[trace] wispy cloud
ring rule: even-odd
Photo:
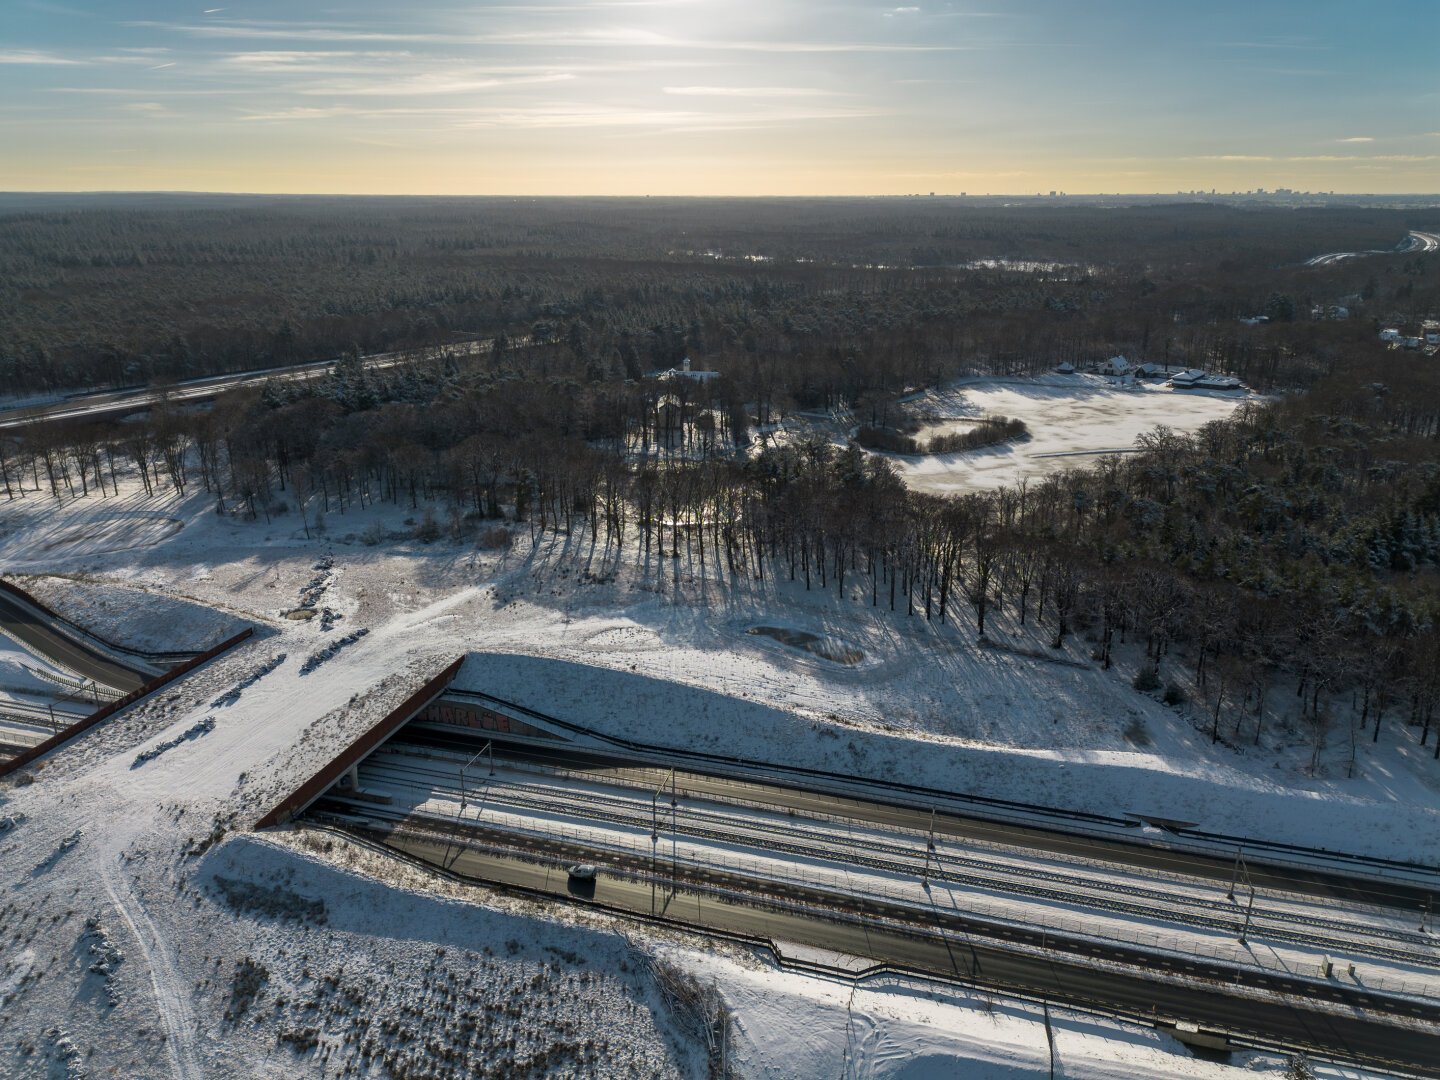
[[[567,82],[577,77],[571,72],[553,72],[504,78],[491,76],[479,77],[462,73],[426,72],[412,76],[324,83],[299,87],[294,92],[307,96],[399,98],[419,96],[435,96],[454,95],[502,87]]]
[[[781,98],[836,96],[835,91],[809,87],[746,87],[724,86],[667,86],[662,89],[665,94],[680,96],[714,97]]]
[[[400,120],[410,123],[427,119],[459,129],[498,128],[525,129],[642,129],[654,131],[712,131],[753,129],[803,122],[849,119],[879,115],[876,111],[867,109],[774,109],[755,113],[703,112],[575,102],[558,102],[534,105],[415,107],[333,105],[329,106],[292,106],[241,115],[244,121],[256,123],[312,122],[351,118],[369,121]]]
[[[587,48],[618,47],[775,53],[913,53],[962,51],[980,47],[939,43],[887,43],[847,41],[686,38],[634,27],[499,32],[486,34],[453,34],[405,32],[352,27],[229,22],[196,25],[138,21],[130,25],[200,37],[308,42],[473,45]]]
[[[64,57],[53,53],[34,50],[0,50],[0,64],[23,65],[83,66],[89,61]]]
[[[1355,136],[1351,137],[1346,137],[1335,140],[1340,143],[1355,144],[1372,143],[1376,141],[1374,137],[1370,136]]]
[[[1200,155],[1183,159],[1194,161],[1298,163],[1350,163],[1383,162],[1416,163],[1440,160],[1440,154],[1421,155],[1409,154],[1390,154],[1368,155],[1346,154],[1322,155],[1249,155],[1231,154],[1227,155]]]

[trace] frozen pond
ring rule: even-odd
[[[956,419],[994,414],[1020,418],[1027,424],[1031,437],[973,451],[921,456],[886,454],[912,489],[940,494],[997,488],[1027,477],[1040,477],[1069,468],[1086,466],[1104,454],[1133,451],[1136,436],[1162,424],[1182,433],[1194,432],[1210,421],[1225,418],[1253,395],[1172,390],[1160,383],[1141,383],[1127,390],[1101,377],[1077,375],[1037,381],[979,381],[947,391],[927,403],[933,413],[924,435],[968,427],[964,424],[945,424],[944,416]]]

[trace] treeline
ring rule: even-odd
[[[327,516],[378,501],[442,510],[422,538],[472,539],[501,519],[543,530],[586,531],[601,545],[632,548],[645,561],[686,557],[742,579],[779,576],[862,603],[939,621],[967,621],[984,637],[996,612],[1042,627],[1057,649],[1083,631],[1107,667],[1116,641],[1143,640],[1150,661],[1142,685],[1162,688],[1183,660],[1212,709],[1215,739],[1259,740],[1267,702],[1283,687],[1311,732],[1316,759],[1350,698],[1357,704],[1351,741],[1401,722],[1418,725],[1428,746],[1440,688],[1440,373],[1417,356],[1350,363],[1324,379],[1309,395],[1249,406],[1189,437],[1160,428],[1142,437],[1136,453],[1014,488],[944,499],[909,491],[884,459],[817,440],[735,454],[736,434],[754,419],[722,383],[697,394],[692,414],[711,417],[713,443],[678,447],[662,438],[657,386],[622,388],[477,374],[441,354],[422,364],[375,373],[351,364],[320,384],[229,396],[205,413],[162,409],[149,420],[107,428],[39,428],[5,444],[0,473],[8,498],[109,496],[129,471],[150,491],[203,487],[228,514],[302,513],[306,530],[325,526]]]
[[[918,439],[912,433],[893,427],[863,425],[856,431],[855,442],[862,448],[909,455],[954,453],[983,448],[1014,440],[1028,437],[1028,429],[1024,422],[1016,418],[1000,416],[986,416],[975,420],[972,428],[946,434],[936,435],[924,440]]]
[[[1256,386],[1305,385],[1353,347],[1374,345],[1373,324],[1440,308],[1440,279],[1424,258],[1355,260],[1313,270],[1299,264],[1322,251],[1392,246],[1411,227],[1440,228],[1434,213],[1377,209],[1289,210],[1183,204],[1142,206],[1001,206],[976,200],[382,200],[230,198],[173,201],[106,199],[0,213],[0,384],[13,394],[127,386],[363,353],[494,340],[563,344],[576,359],[566,373],[593,382],[622,380],[690,357],[743,378],[744,397],[821,407],[975,372],[1022,374],[1114,354],[1234,372]],[[1346,324],[1309,324],[1302,313],[1354,294],[1357,318]],[[1271,327],[1239,327],[1235,317],[1265,311],[1279,316]]]

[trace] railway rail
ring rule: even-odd
[[[784,820],[752,816],[733,817],[720,810],[690,805],[667,808],[663,820],[666,831],[726,848],[745,848],[829,864],[837,868],[858,867],[912,882],[923,877],[944,885],[1090,909],[1112,915],[1231,935],[1239,932],[1246,917],[1243,904],[1051,868],[1017,866],[950,850],[930,849],[928,834],[888,828],[898,839],[887,839],[870,828],[860,836],[847,836],[826,827],[862,823],[801,813],[786,814]],[[1439,957],[1426,934],[1326,916],[1315,911],[1295,912],[1257,903],[1249,912],[1249,936],[1325,953],[1353,950],[1362,955],[1422,967],[1434,967]],[[510,807],[544,816],[585,820],[642,834],[651,833],[656,819],[648,791],[640,798],[588,788],[578,793],[553,785],[530,784],[508,780],[487,782],[484,800],[492,811]],[[397,760],[411,755],[402,747],[391,747],[363,767],[375,783],[463,803],[468,793],[455,785],[455,771],[422,751],[420,760]],[[444,815],[417,809],[397,809],[366,802],[365,813],[384,820],[443,819]],[[687,863],[704,865],[704,858],[687,853]]]

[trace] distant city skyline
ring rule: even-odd
[[[266,0],[225,4],[11,0],[0,40],[0,190],[170,190],[388,194],[837,195],[1254,191],[1440,193],[1440,75],[1426,47],[1440,37],[1440,4],[1427,0],[1159,4],[1137,0],[1022,0],[894,4],[679,0],[542,0],[538,3],[364,2],[325,8]]]

